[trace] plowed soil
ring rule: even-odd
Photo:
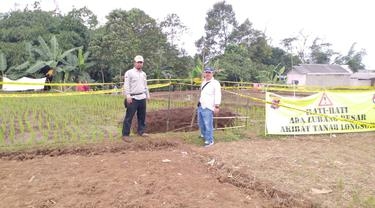
[[[149,127],[150,137],[145,138],[133,136],[133,143],[124,143],[119,140],[97,144],[55,148],[43,148],[9,152],[0,152],[0,207],[9,208],[33,207],[37,208],[56,207],[104,207],[140,207],[144,208],[165,207],[284,207],[372,207],[375,194],[375,133],[327,135],[264,139],[249,131],[240,141],[228,142],[217,141],[214,146],[207,148],[182,142],[185,133],[181,132],[162,134],[154,133],[166,128],[164,121],[156,123],[166,117],[165,112],[156,112],[148,115]],[[171,113],[169,118],[176,116],[181,119],[182,112],[189,113],[187,121],[178,121],[184,125],[179,126],[172,119],[170,129],[183,129],[188,126],[193,116],[193,109],[177,109],[178,113]],[[227,126],[231,121],[219,125]]]
[[[174,132],[182,132],[198,130],[197,122],[196,109],[192,108],[176,108],[168,110],[161,110],[149,112],[147,115],[146,124],[147,127],[146,132],[149,133],[158,133],[171,131]],[[215,125],[217,128],[221,128],[225,127],[232,126],[234,122],[235,113],[233,113],[229,110],[224,108],[220,110],[219,115],[216,116],[222,117],[226,117],[223,119],[219,119],[215,120]],[[132,123],[134,132],[136,132],[136,115]]]
[[[217,161],[215,156],[210,156],[204,147],[194,147],[170,140],[160,139],[153,136],[147,139],[137,137],[133,143],[128,144],[118,142],[105,144],[66,148],[62,149],[38,150],[8,153],[3,153],[0,165],[1,207],[280,207],[287,203],[300,203],[292,199],[273,199],[272,195],[259,192],[246,184],[247,176],[240,180],[228,176],[229,172],[223,167],[224,163]],[[259,184],[265,191],[274,192],[270,184]]]

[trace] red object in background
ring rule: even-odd
[[[83,87],[83,91],[89,91],[90,90],[90,86],[86,84],[84,84]]]
[[[88,85],[87,84],[87,83],[84,84],[80,82],[76,87],[76,91],[89,91],[90,90],[90,86]]]

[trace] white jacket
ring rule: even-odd
[[[210,80],[204,80],[201,85],[201,88],[204,86],[203,90],[201,89],[200,97],[199,101],[201,105],[202,108],[207,108],[213,111],[214,111],[215,105],[220,105],[221,103],[221,86],[219,82],[213,78]],[[205,85],[208,81],[209,83],[205,86]]]

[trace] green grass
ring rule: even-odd
[[[99,95],[82,95],[80,96],[42,97],[18,98],[1,98],[0,113],[2,115],[0,127],[3,136],[0,140],[0,147],[6,147],[14,145],[21,146],[24,144],[28,146],[35,144],[40,145],[48,143],[82,142],[94,140],[102,139],[108,135],[113,135],[113,129],[118,132],[119,126],[116,122],[122,117],[124,110],[122,106],[121,96]]]
[[[355,207],[370,208],[374,208],[375,206],[375,196],[364,196],[359,192],[354,192],[352,196],[352,200],[350,204],[350,207]]]

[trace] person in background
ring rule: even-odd
[[[90,86],[88,84],[87,80],[85,80],[83,86],[83,91],[90,91]]]
[[[82,82],[82,81],[79,81],[78,85],[76,85],[76,91],[86,91],[84,90],[84,86]]]
[[[137,132],[139,136],[149,136],[145,133],[146,123],[145,125],[146,113],[146,99],[150,99],[150,96],[147,84],[147,76],[143,69],[144,60],[142,56],[138,55],[134,58],[134,67],[126,72],[124,76],[124,88],[125,100],[124,102],[126,110],[125,119],[124,117],[122,132],[122,140],[125,142],[129,142],[133,141],[129,138],[132,121],[135,113],[137,113],[138,126],[137,127]]]
[[[213,132],[214,128],[213,123],[213,118],[214,114],[218,114],[221,102],[221,87],[220,82],[214,79],[214,69],[210,67],[206,67],[204,70],[204,79],[201,85],[200,90],[200,95],[197,112],[198,118],[198,123],[201,135],[205,141],[205,147],[213,146],[214,142]]]
[[[112,94],[114,95],[118,95],[119,94],[117,85],[115,84],[112,86],[113,92]]]
[[[84,82],[80,81],[79,80],[79,84],[76,86],[76,91],[90,91],[90,87],[87,82],[86,79]]]

